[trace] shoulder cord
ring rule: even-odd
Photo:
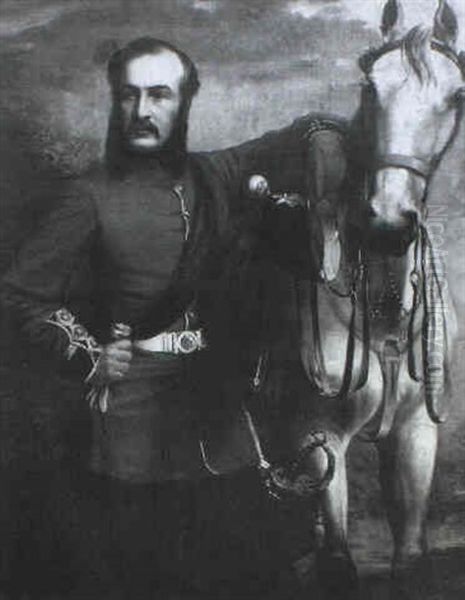
[[[191,233],[191,214],[187,197],[185,190],[185,186],[179,182],[173,186],[173,192],[180,204],[180,212],[184,226],[184,241],[187,241]],[[195,314],[193,312],[192,306],[195,302],[195,299],[191,305],[184,312],[183,317],[185,330],[189,330],[195,318]]]
[[[185,186],[181,183],[176,183],[173,188],[173,192],[179,201],[180,204],[181,214],[184,224],[184,240],[186,241],[190,234],[190,220],[191,216],[188,205],[187,199],[185,195]]]

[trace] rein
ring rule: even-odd
[[[437,424],[444,423],[447,417],[447,407],[441,407],[441,398],[450,390],[449,371],[446,359],[448,352],[448,341],[446,319],[446,304],[443,292],[443,287],[438,275],[433,246],[427,230],[423,226],[421,235],[422,253],[421,263],[422,273],[422,300],[425,307],[422,326],[423,381],[426,405],[431,420]],[[440,347],[440,361],[433,360],[433,357],[438,355],[438,347]]]
[[[375,167],[376,171],[386,168],[403,168],[421,177],[426,180],[429,180],[431,174],[436,167],[439,161],[436,157],[429,161],[419,157],[405,155],[394,153],[393,154],[389,154],[377,156]]]
[[[318,389],[319,395],[326,399],[345,399],[352,393],[363,388],[367,381],[369,369],[369,348],[370,344],[368,294],[368,271],[367,266],[360,255],[358,266],[352,281],[349,293],[342,293],[325,281],[324,284],[329,291],[341,298],[349,298],[351,303],[351,313],[348,330],[348,335],[346,345],[344,369],[340,389],[332,389],[328,379],[321,339],[318,293],[318,282],[311,281],[311,294],[310,298],[312,322],[314,354],[313,352],[314,363],[311,367],[313,385]],[[356,339],[356,322],[359,311],[359,299],[361,303],[362,335],[362,356],[360,372],[356,384],[352,386],[353,380],[354,362]],[[302,315],[302,308],[299,301],[299,293],[297,293],[298,305],[298,313]]]

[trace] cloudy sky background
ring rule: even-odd
[[[35,220],[60,192],[53,177],[64,171],[79,172],[101,156],[106,129],[109,104],[104,65],[108,47],[147,34],[170,40],[184,49],[199,65],[203,87],[193,107],[190,132],[191,149],[211,149],[228,146],[285,124],[305,112],[324,110],[350,116],[357,107],[360,75],[356,59],[368,46],[380,44],[379,23],[384,0],[150,0],[0,0],[0,168],[1,172],[0,267],[5,269],[21,239],[33,228]],[[465,128],[462,124],[459,138],[445,159],[433,185],[429,203],[447,206],[445,238],[449,279],[462,324],[465,313]],[[457,416],[446,426],[441,460],[447,467],[438,481],[445,497],[464,484],[463,439],[464,405],[459,400],[465,389],[465,372],[457,370]],[[404,0],[408,24],[431,25],[437,0]],[[461,28],[461,48],[465,49],[465,0],[448,0],[456,8]],[[458,354],[465,357],[465,335],[462,327]]]
[[[95,152],[105,133],[108,99],[103,65],[96,64],[96,53],[103,59],[105,53],[98,50],[111,41],[121,44],[138,35],[151,34],[174,41],[190,53],[199,65],[203,81],[203,89],[194,107],[191,131],[191,148],[218,147],[234,143],[274,126],[284,124],[297,115],[322,107],[339,113],[351,114],[357,101],[358,72],[355,59],[368,45],[379,43],[378,26],[384,0],[134,0],[68,0],[60,2],[45,0],[5,0],[0,3],[3,64],[4,103],[11,107],[10,89],[20,104],[14,110],[37,116],[43,126],[53,122],[51,134],[57,143],[74,135],[92,147],[86,151]],[[432,23],[436,0],[404,0],[407,23]],[[465,22],[465,3],[461,0],[450,0],[456,7],[461,20]]]

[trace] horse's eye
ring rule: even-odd
[[[460,105],[465,99],[465,87],[462,87],[453,93],[449,99],[449,106],[451,107],[455,107]]]
[[[465,86],[463,87],[458,89],[456,93],[455,94],[455,101],[459,103],[464,101],[465,99]]]

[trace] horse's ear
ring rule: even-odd
[[[404,31],[404,12],[401,0],[387,0],[383,12],[380,29],[383,36],[386,42],[390,42],[400,38]]]
[[[454,46],[457,40],[458,34],[458,21],[454,10],[446,0],[440,0],[439,5],[436,11],[434,19],[433,37],[439,41],[450,46]]]

